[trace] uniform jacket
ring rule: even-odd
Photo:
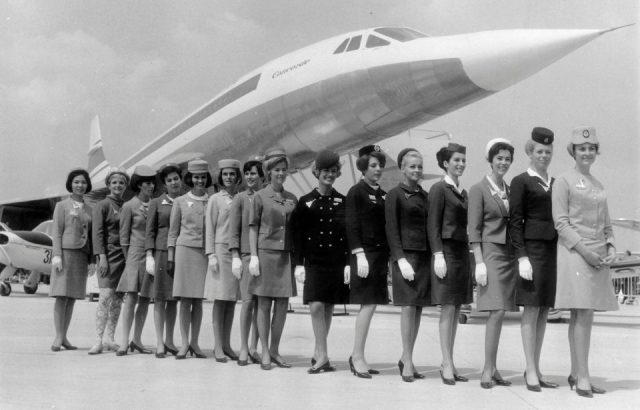
[[[221,190],[210,197],[207,207],[205,221],[206,225],[205,254],[215,254],[215,244],[228,244],[229,240],[229,223],[230,207],[234,198],[225,190]]]
[[[487,242],[499,244],[508,244],[508,234],[509,214],[501,199],[496,195],[492,195],[489,183],[486,176],[478,183],[472,186],[469,192],[468,223],[469,239],[471,243],[483,242]],[[509,196],[509,187],[505,184],[507,196]]]
[[[346,199],[346,222],[348,243],[351,251],[361,248],[365,251],[378,251],[387,250],[388,246],[385,229],[385,207],[384,205],[386,193],[382,188],[374,189],[362,180],[349,190]]]
[[[284,189],[279,200],[271,185],[267,186],[255,194],[252,211],[250,218],[250,226],[258,226],[258,248],[263,249],[287,251],[291,251],[293,246],[291,217],[297,203],[296,197],[291,193]]]
[[[527,256],[524,244],[525,240],[554,240],[557,236],[552,216],[551,193],[551,186],[547,186],[539,177],[530,175],[527,171],[515,177],[511,180],[510,207],[510,234],[517,258]],[[553,177],[550,184],[553,184]]]
[[[404,250],[428,252],[429,248],[427,233],[428,195],[419,185],[419,191],[414,191],[405,184],[401,183],[388,192],[385,202],[385,212],[386,234],[392,262],[405,257]]]
[[[204,248],[205,242],[205,214],[208,198],[206,195],[204,200],[195,199],[190,192],[175,199],[172,209],[170,219],[170,225],[167,244],[168,247],[174,247],[178,245],[200,248]]]
[[[297,205],[293,216],[294,224],[294,247],[295,251],[294,258],[296,265],[316,265],[345,266],[348,262],[348,256],[349,252],[346,235],[345,219],[346,197],[334,189],[327,195],[322,195],[315,189],[300,198]]]
[[[82,249],[86,254],[91,254],[91,243],[90,238],[91,232],[92,210],[86,203],[79,208],[73,199],[69,198],[57,203],[54,210],[53,219],[52,239],[53,247],[53,256],[62,256],[62,249]]]
[[[554,182],[552,192],[552,207],[553,217],[560,240],[567,248],[571,249],[583,238],[590,240],[597,240],[614,244],[613,232],[609,214],[606,193],[602,184],[594,176],[584,176],[574,169],[559,176]]]
[[[469,242],[467,231],[467,222],[468,199],[466,191],[458,192],[454,187],[443,180],[434,184],[429,191],[429,204],[427,230],[431,252],[442,252],[443,248],[442,243],[443,239],[465,242]]]
[[[234,196],[229,213],[229,249],[239,249],[240,254],[250,254],[249,233],[250,214],[253,207],[253,200],[255,191],[248,189]]]
[[[92,221],[92,234],[93,254],[98,255],[103,254],[107,255],[109,246],[120,248],[120,237],[119,233],[120,221],[120,213],[123,201],[117,200],[109,195],[106,198],[98,203],[93,210]]]
[[[145,250],[167,250],[167,243],[171,212],[173,205],[173,200],[165,194],[150,201],[149,208],[147,215],[145,234]]]
[[[120,227],[119,231],[120,237],[120,242],[121,246],[131,246],[144,248],[145,244],[146,221],[148,209],[143,204],[141,200],[136,196],[123,204],[120,214]]]

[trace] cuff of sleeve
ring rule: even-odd
[[[362,248],[356,248],[351,251],[351,253],[355,255],[356,254],[365,252],[364,251],[364,249]]]

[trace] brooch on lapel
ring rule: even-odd
[[[587,187],[583,178],[579,178],[578,183],[575,185],[577,189],[586,189]]]
[[[195,202],[189,201],[187,201],[187,205],[188,207],[192,207],[194,203]]]
[[[163,199],[161,203],[161,205],[171,205],[173,204],[165,199]]]

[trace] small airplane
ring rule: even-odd
[[[0,235],[0,264],[4,265],[0,271],[0,296],[9,296],[12,290],[10,280],[16,273],[27,273],[28,277],[23,282],[24,291],[28,294],[34,294],[37,290],[41,275],[50,275],[52,254],[51,221],[45,221],[40,224],[32,231],[11,231],[4,225]]]

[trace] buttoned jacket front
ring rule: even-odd
[[[502,200],[496,195],[492,194],[489,183],[486,177],[470,188],[469,195],[468,222],[469,239],[471,243],[486,242],[494,243],[503,245],[508,243],[508,234],[509,214]],[[509,187],[505,184],[507,198],[509,195]]]
[[[93,254],[98,255],[103,254],[108,255],[108,247],[120,247],[120,214],[122,202],[111,197],[107,196],[104,200],[100,201],[94,208],[92,218],[92,236]]]
[[[252,211],[255,191],[248,189],[234,196],[229,213],[229,250],[238,249],[241,254],[250,254],[249,233],[250,216]]]
[[[404,250],[413,251],[428,251],[429,247],[427,235],[428,195],[419,185],[417,191],[413,190],[403,182],[388,192],[385,202],[385,213],[386,233],[391,255],[391,260],[395,261],[405,257]]]
[[[258,226],[258,248],[263,249],[287,251],[292,251],[293,243],[291,224],[291,216],[297,203],[296,197],[291,193],[285,190],[281,191],[280,198],[270,185],[267,186],[255,194],[252,211],[250,219],[250,226]]]
[[[205,236],[205,214],[208,198],[208,194],[202,200],[194,198],[189,192],[175,199],[172,209],[170,220],[170,226],[167,245],[169,247],[175,247],[176,245],[200,248],[204,248]]]
[[[386,193],[382,188],[374,189],[365,182],[361,180],[349,190],[346,199],[346,217],[347,237],[351,251],[362,248],[365,251],[383,251],[388,249],[388,246],[385,229],[385,201]]]
[[[429,191],[429,205],[427,229],[430,247],[432,252],[442,252],[443,248],[442,241],[444,239],[462,242],[468,242],[467,226],[468,222],[467,214],[468,210],[468,200],[467,193],[464,189],[460,192],[446,181],[442,180],[434,184]]]
[[[234,197],[225,190],[221,190],[210,197],[207,207],[205,220],[206,228],[205,254],[215,254],[215,244],[228,244],[230,235],[229,234],[230,221],[229,220],[231,205]]]
[[[167,245],[171,211],[173,206],[173,200],[165,194],[150,201],[149,208],[147,215],[145,234],[145,250],[167,250]]]
[[[524,244],[525,240],[554,240],[557,236],[552,215],[551,186],[547,186],[539,177],[530,175],[527,171],[513,178],[510,187],[510,235],[517,257],[527,256]],[[550,184],[553,184],[553,177]]]
[[[141,200],[136,196],[123,204],[120,214],[120,242],[121,246],[131,246],[144,248],[145,244],[147,209],[143,204]]]
[[[52,232],[53,256],[62,256],[62,249],[82,249],[86,254],[91,254],[91,241],[89,240],[91,233],[92,210],[86,203],[79,206],[70,198],[57,203],[54,210]]]
[[[347,264],[349,250],[346,235],[345,219],[346,197],[334,189],[327,195],[323,195],[315,188],[314,190],[300,198],[294,213],[295,265],[343,266]]]

